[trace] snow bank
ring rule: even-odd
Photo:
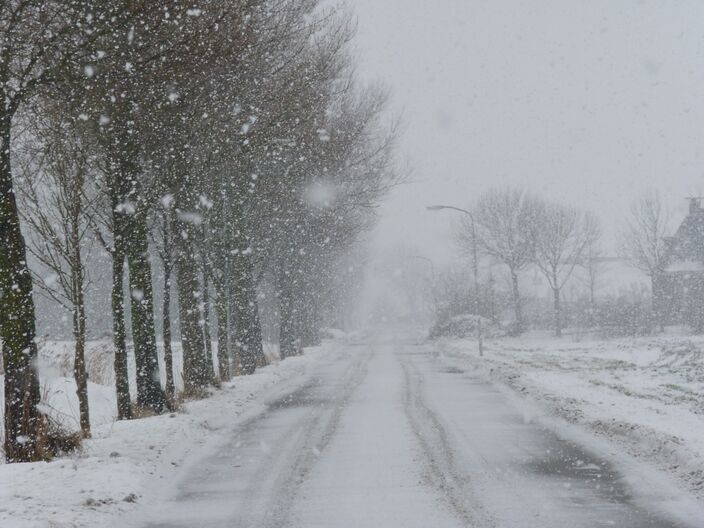
[[[58,459],[49,463],[15,464],[0,464],[0,527],[20,528],[99,527],[115,522],[134,509],[138,503],[149,501],[170,489],[178,469],[217,445],[239,420],[265,409],[264,400],[275,391],[289,390],[305,380],[312,365],[334,345],[330,344],[323,347],[306,350],[305,356],[288,359],[258,370],[253,376],[236,378],[206,399],[185,403],[181,412],[129,421],[114,421],[114,391],[112,387],[91,383],[89,389],[94,438],[85,442],[82,451],[69,458]],[[64,377],[45,378],[47,400],[57,416],[64,416],[64,423],[70,423],[78,416],[73,381]],[[49,373],[48,364],[44,363],[43,374]],[[51,354],[62,355],[54,349]]]

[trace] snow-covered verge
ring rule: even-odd
[[[548,412],[617,445],[631,455],[669,473],[683,488],[700,500],[704,500],[704,337],[663,337],[580,342],[572,342],[567,338],[560,340],[533,335],[518,339],[508,338],[486,342],[485,358],[478,357],[475,342],[470,339],[445,339],[438,342],[443,354],[472,364],[475,369],[495,381],[506,385]]]
[[[168,489],[180,468],[223,441],[223,436],[238,421],[263,410],[267,395],[291,389],[306,379],[313,364],[333,348],[335,343],[328,343],[322,347],[306,349],[305,355],[279,362],[258,370],[255,375],[236,378],[213,392],[209,398],[185,403],[179,412],[128,421],[115,421],[113,388],[91,382],[89,394],[93,421],[93,438],[84,442],[81,452],[46,463],[18,464],[0,464],[0,527],[27,528],[99,527],[109,525],[138,506]],[[77,413],[73,381],[63,377],[46,377],[43,384],[47,389],[49,408],[64,415],[64,423],[70,425]],[[61,355],[53,346],[51,354]]]

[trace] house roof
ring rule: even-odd
[[[692,198],[689,213],[678,229],[675,235],[668,240],[670,247],[670,267],[680,264],[689,263],[704,263],[704,210],[701,206],[700,200]]]

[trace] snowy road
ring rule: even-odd
[[[314,373],[291,392],[271,398],[265,410],[234,427],[230,440],[217,451],[186,470],[170,500],[141,515],[147,528],[286,527],[306,528],[383,527],[577,527],[616,526],[626,528],[698,526],[667,519],[668,496],[637,497],[615,466],[526,417],[526,412],[491,385],[438,357],[431,345],[418,345],[387,332],[355,345],[347,345],[322,359]]]

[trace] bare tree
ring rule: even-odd
[[[98,199],[93,201],[85,211],[85,215],[91,227],[92,232],[105,252],[110,256],[112,272],[111,289],[111,305],[113,334],[115,386],[116,394],[117,420],[125,420],[133,418],[133,412],[129,386],[127,335],[125,315],[124,284],[124,255],[120,244],[116,244],[116,234],[113,222],[113,214],[110,208],[106,193],[100,187],[104,182],[102,176],[108,172],[100,166],[104,163],[95,163],[101,173],[101,177],[96,178],[95,183],[98,190]]]
[[[534,262],[546,279],[553,294],[554,326],[556,337],[562,336],[562,323],[561,292],[564,286],[570,278],[579,262],[588,243],[594,236],[595,224],[586,216],[575,208],[547,202],[541,202],[536,204],[532,223],[534,244]]]
[[[605,264],[603,252],[600,246],[600,241],[602,234],[601,226],[597,218],[591,213],[587,213],[585,220],[592,226],[589,230],[591,234],[588,238],[579,266],[583,269],[584,273],[581,279],[588,289],[589,299],[589,326],[591,327],[595,324],[596,301],[596,293],[600,287],[602,277],[605,271]]]
[[[175,393],[173,362],[171,320],[171,303],[172,279],[175,263],[175,246],[173,228],[173,220],[172,197],[167,194],[162,200],[162,209],[160,213],[160,221],[155,222],[154,236],[155,240],[154,246],[162,264],[164,281],[162,295],[162,336],[164,357],[165,379],[165,391],[168,398],[173,398]]]
[[[202,322],[204,346],[207,364],[210,366],[211,373],[211,377],[219,378],[220,370],[219,366],[214,362],[213,355],[211,329],[210,325],[211,321],[210,311],[211,305],[210,289],[211,283],[212,267],[209,257],[209,253],[203,245],[207,244],[208,239],[209,229],[207,222],[204,222],[202,226],[202,239],[204,243],[200,249],[200,263],[202,282]]]
[[[15,118],[22,107],[35,97],[39,89],[56,82],[56,73],[71,59],[83,54],[86,44],[99,33],[95,24],[104,19],[97,11],[90,21],[85,16],[85,2],[66,0],[15,0],[0,3],[0,126],[0,248],[0,338],[3,342],[4,386],[4,449],[7,462],[21,462],[37,460],[43,457],[39,444],[42,421],[38,406],[40,397],[38,376],[34,365],[37,357],[35,311],[32,295],[32,279],[27,266],[26,244],[20,229],[19,214],[14,188],[11,159],[14,144]]]
[[[9,161],[16,153],[16,114],[31,102],[52,103],[70,134],[57,140],[82,151],[61,159],[64,173],[96,186],[96,200],[89,204],[78,191],[57,196],[59,184],[42,187],[36,178],[50,177],[49,169],[29,175],[27,223],[53,243],[35,247],[35,258],[66,273],[49,295],[63,295],[74,309],[78,368],[85,343],[84,274],[75,272],[82,260],[81,244],[91,232],[112,257],[112,301],[118,417],[130,418],[124,280],[128,280],[132,341],[136,370],[136,402],[139,407],[162,413],[168,406],[161,388],[154,319],[150,234],[160,230],[166,243],[162,258],[166,270],[164,328],[167,348],[171,321],[168,306],[174,268],[178,294],[185,386],[199,391],[212,380],[203,339],[209,283],[215,295],[221,377],[229,378],[227,348],[238,344],[245,373],[264,363],[258,290],[265,275],[278,286],[282,343],[315,343],[326,310],[335,304],[338,264],[373,222],[373,209],[395,181],[392,144],[396,132],[382,121],[387,94],[379,87],[357,87],[349,46],[355,26],[347,10],[324,6],[320,0],[200,0],[197,6],[171,0],[128,2],[105,0],[14,0],[0,3],[0,195],[0,329],[5,370],[5,454],[10,462],[41,458],[37,448],[41,429],[32,289]],[[160,192],[173,196],[172,214],[162,226],[157,206]],[[65,199],[62,221],[52,224],[47,215],[58,209],[41,205]],[[173,391],[171,355],[167,350],[167,390]],[[42,156],[54,159],[41,142]],[[203,197],[213,202],[213,208],[203,206]],[[80,391],[86,381],[77,373]],[[87,399],[80,412],[87,417]]]
[[[524,327],[521,298],[519,287],[519,274],[531,263],[534,252],[534,234],[532,228],[536,199],[525,191],[517,189],[492,189],[480,197],[475,207],[475,217],[478,225],[477,236],[479,244],[485,253],[507,267],[510,273],[515,319],[515,333],[521,333]],[[472,236],[471,230],[464,230],[466,238]]]
[[[619,250],[622,256],[628,260],[631,264],[645,273],[651,280],[652,301],[654,316],[659,326],[663,325],[663,297],[661,289],[663,276],[667,265],[667,247],[665,239],[667,232],[669,220],[669,214],[663,206],[657,193],[653,192],[644,195],[632,205],[631,212],[625,229],[620,237]]]
[[[72,314],[73,337],[75,341],[74,356],[74,375],[79,406],[81,432],[84,438],[91,437],[85,356],[86,332],[85,287],[87,278],[83,255],[84,247],[90,243],[90,227],[84,215],[88,200],[87,181],[90,177],[90,159],[79,138],[75,122],[58,116],[52,109],[45,108],[48,118],[42,120],[39,115],[31,115],[33,137],[23,159],[19,189],[23,204],[22,215],[31,232],[28,250],[50,275],[34,274],[34,281],[45,293]]]

